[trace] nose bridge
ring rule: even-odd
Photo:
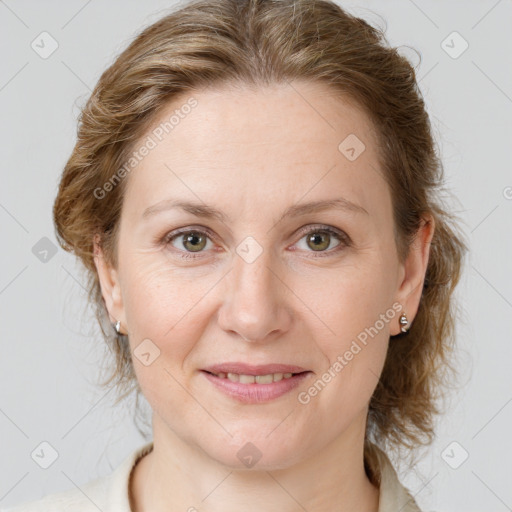
[[[233,268],[228,277],[227,282],[228,289],[223,301],[221,318],[222,326],[225,330],[235,331],[246,340],[257,340],[264,339],[273,331],[287,328],[288,314],[284,303],[285,295],[284,285],[276,275],[275,266],[272,255],[272,250],[251,237],[247,237],[237,246],[233,261]]]
[[[234,260],[233,278],[234,282],[234,290],[238,292],[243,297],[259,299],[266,299],[270,298],[275,278],[272,266],[273,265],[271,252],[269,248],[261,249],[261,252],[257,255],[255,247],[243,241],[237,249],[237,254]]]

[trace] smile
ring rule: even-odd
[[[217,374],[202,370],[201,373],[217,390],[242,403],[250,404],[267,402],[278,398],[290,392],[313,372],[308,371],[297,373],[277,373],[261,375],[251,375],[219,372],[221,373]]]

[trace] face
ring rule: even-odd
[[[426,253],[414,252],[408,264],[399,263],[394,239],[391,196],[379,166],[376,135],[370,121],[355,105],[335,97],[321,84],[295,83],[258,89],[222,89],[193,92],[172,101],[140,143],[149,137],[157,143],[129,174],[122,211],[118,243],[119,264],[115,270],[97,258],[103,294],[111,317],[121,321],[123,332],[128,332],[137,379],[154,412],[154,428],[180,438],[211,458],[233,467],[243,466],[236,453],[249,441],[261,452],[260,467],[279,468],[301,461],[352,432],[363,433],[368,405],[383,366],[390,334],[399,333],[398,317],[402,307],[411,320],[420,296],[414,292],[424,275]],[[280,364],[298,366],[308,371],[299,376],[269,384],[219,383],[222,378],[209,376],[203,369],[219,364],[236,362],[252,365]],[[166,134],[155,130],[192,96],[198,103]],[[235,388],[261,386],[266,390],[234,396]],[[193,203],[198,206],[174,206],[176,202]]]

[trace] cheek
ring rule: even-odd
[[[322,332],[327,336],[321,336],[330,341],[327,346],[330,352],[340,349],[344,349],[351,339],[355,339],[359,334],[370,328],[387,312],[389,317],[396,314],[392,307],[394,295],[393,271],[389,263],[384,260],[380,260],[372,253],[360,258],[356,263],[328,271],[328,275],[317,277],[319,279],[297,280],[297,295],[308,298],[306,302],[313,315],[320,321],[319,325]],[[382,325],[380,321],[377,326],[381,338],[387,336],[390,328],[390,321]],[[315,281],[326,283],[319,286],[311,287],[310,283]]]
[[[202,322],[208,320],[203,310],[201,301],[218,279],[182,271],[159,258],[153,257],[137,257],[130,260],[126,258],[123,270],[123,300],[127,321],[130,327],[130,341],[135,373],[142,391],[154,411],[164,418],[169,410],[178,411],[180,419],[185,423],[193,422],[200,413],[194,400],[182,387],[188,387],[185,366],[187,358],[204,331],[205,326]],[[143,357],[144,353],[149,353],[149,357]]]
[[[200,275],[196,272],[179,268],[165,261],[165,258],[151,257],[140,257],[126,262],[123,275],[123,302],[126,316],[132,335],[135,339],[149,338],[159,343],[170,343],[190,339],[190,333],[198,327],[197,322],[190,322],[194,310],[217,280],[213,274],[204,272]]]
[[[368,256],[360,259],[361,263],[333,272],[322,292],[318,291],[307,295],[311,300],[311,308],[322,321],[321,329],[325,334],[316,338],[318,348],[324,354],[325,367],[319,378],[328,383],[322,393],[326,394],[324,403],[336,403],[342,406],[350,405],[356,407],[365,403],[374,391],[386,357],[390,329],[398,314],[393,306],[394,296],[392,261]],[[305,296],[306,290],[300,292]]]
[[[184,384],[186,380],[188,357],[202,337],[209,321],[211,312],[205,311],[207,293],[214,292],[215,284],[219,282],[218,274],[198,267],[194,270],[181,268],[155,255],[138,255],[131,259],[125,258],[122,277],[123,301],[127,321],[130,328],[130,342],[137,379],[144,394],[155,410],[163,403],[171,403],[181,410],[191,397],[184,392],[178,382]],[[148,358],[152,361],[148,366],[144,365]],[[150,352],[149,358],[141,355]]]

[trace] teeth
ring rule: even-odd
[[[267,384],[280,381],[284,378],[284,379],[288,379],[292,377],[293,373],[277,373],[257,376],[241,374],[229,373],[222,373],[216,374],[217,377],[222,378],[226,378],[233,382],[238,382],[244,384],[250,384],[254,383],[261,384]]]
[[[255,382],[259,384],[268,384],[273,382],[273,377],[272,373],[267,375],[255,376]]]
[[[238,381],[243,384],[251,384],[255,382],[255,378],[254,376],[244,375],[239,375],[238,377]]]

